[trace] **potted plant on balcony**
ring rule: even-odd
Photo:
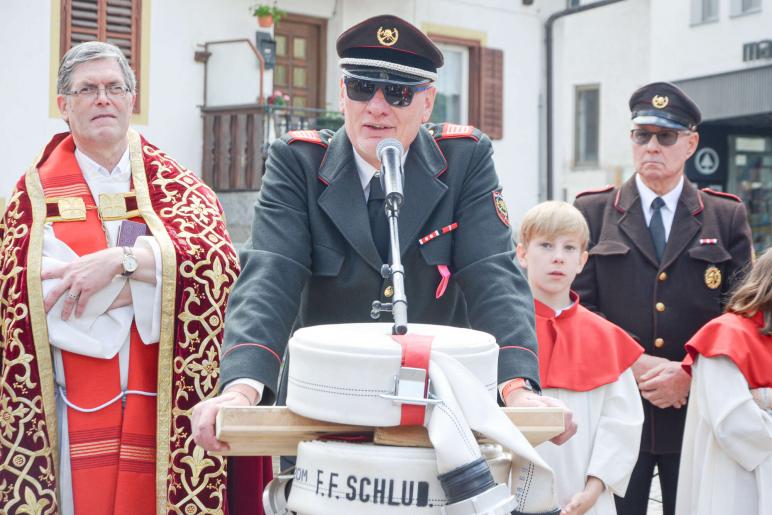
[[[275,111],[281,111],[289,105],[290,98],[288,94],[286,94],[281,91],[277,89],[278,90],[274,90],[273,94],[267,98],[267,102],[270,107]]]
[[[265,28],[270,28],[274,22],[278,22],[287,13],[277,8],[274,4],[273,6],[262,4],[256,4],[250,8],[253,15],[257,18],[259,26]]]

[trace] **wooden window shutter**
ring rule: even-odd
[[[79,43],[89,41],[102,41],[112,43],[121,49],[135,73],[137,80],[137,99],[134,112],[138,112],[139,106],[140,85],[139,81],[141,69],[140,53],[141,0],[62,0],[62,8],[61,53],[60,58],[73,46]]]
[[[503,139],[503,51],[499,49],[488,48],[482,47],[480,55],[480,129],[492,139]]]

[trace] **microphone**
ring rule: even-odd
[[[381,180],[385,195],[385,204],[393,211],[399,210],[404,201],[403,186],[403,175],[402,158],[404,151],[402,144],[396,138],[387,138],[379,142],[376,149],[376,153],[381,165],[382,173]]]

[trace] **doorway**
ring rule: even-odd
[[[289,105],[293,108],[325,108],[325,104],[326,20],[308,16],[289,14],[276,24],[274,35],[276,43],[276,64],[274,70],[274,88],[290,96]]]

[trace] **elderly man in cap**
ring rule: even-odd
[[[433,84],[444,59],[439,49],[421,31],[398,17],[383,15],[366,20],[342,33],[336,44],[343,76],[340,82],[340,106],[346,126],[336,132],[293,131],[272,145],[254,219],[252,238],[240,257],[244,268],[229,303],[222,367],[223,395],[200,404],[193,413],[196,439],[206,449],[219,450],[226,446],[214,438],[214,419],[220,407],[284,402],[287,368],[279,375],[288,339],[293,329],[311,325],[370,321],[371,302],[375,299],[388,302],[393,293],[392,285],[380,275],[387,258],[388,238],[376,147],[385,138],[397,138],[406,150],[404,198],[399,225],[410,321],[474,328],[492,333],[500,344],[499,381],[507,405],[552,405],[558,401],[538,397],[539,382],[532,302],[527,283],[514,264],[512,234],[493,162],[491,141],[476,128],[449,124],[428,124],[436,92]],[[555,440],[561,443],[576,431],[568,413],[567,430]]]
[[[635,337],[646,351],[632,368],[644,401],[645,420],[639,457],[625,499],[617,498],[617,512],[629,515],[645,514],[654,466],[659,472],[665,514],[674,514],[679,460],[690,380],[679,364],[685,356],[684,343],[704,324],[721,313],[728,292],[737,281],[739,273],[751,258],[750,232],[743,203],[733,195],[707,189],[699,190],[684,177],[685,162],[697,149],[699,138],[696,128],[701,120],[700,110],[688,96],[672,83],[656,82],[642,87],[633,93],[629,101],[632,117],[631,137],[635,175],[618,188],[608,187],[579,194],[575,204],[586,217],[591,231],[590,259],[574,285],[584,305],[600,313]]]
[[[152,514],[173,512],[222,513],[225,508],[225,460],[204,454],[191,438],[189,410],[200,400],[214,394],[217,376],[216,364],[228,294],[238,274],[238,264],[215,194],[194,175],[128,127],[137,92],[134,74],[119,47],[104,42],[88,42],[73,47],[63,56],[57,79],[57,104],[70,131],[54,136],[33,165],[19,180],[0,224],[0,320],[2,327],[0,370],[0,504],[2,513]]]

